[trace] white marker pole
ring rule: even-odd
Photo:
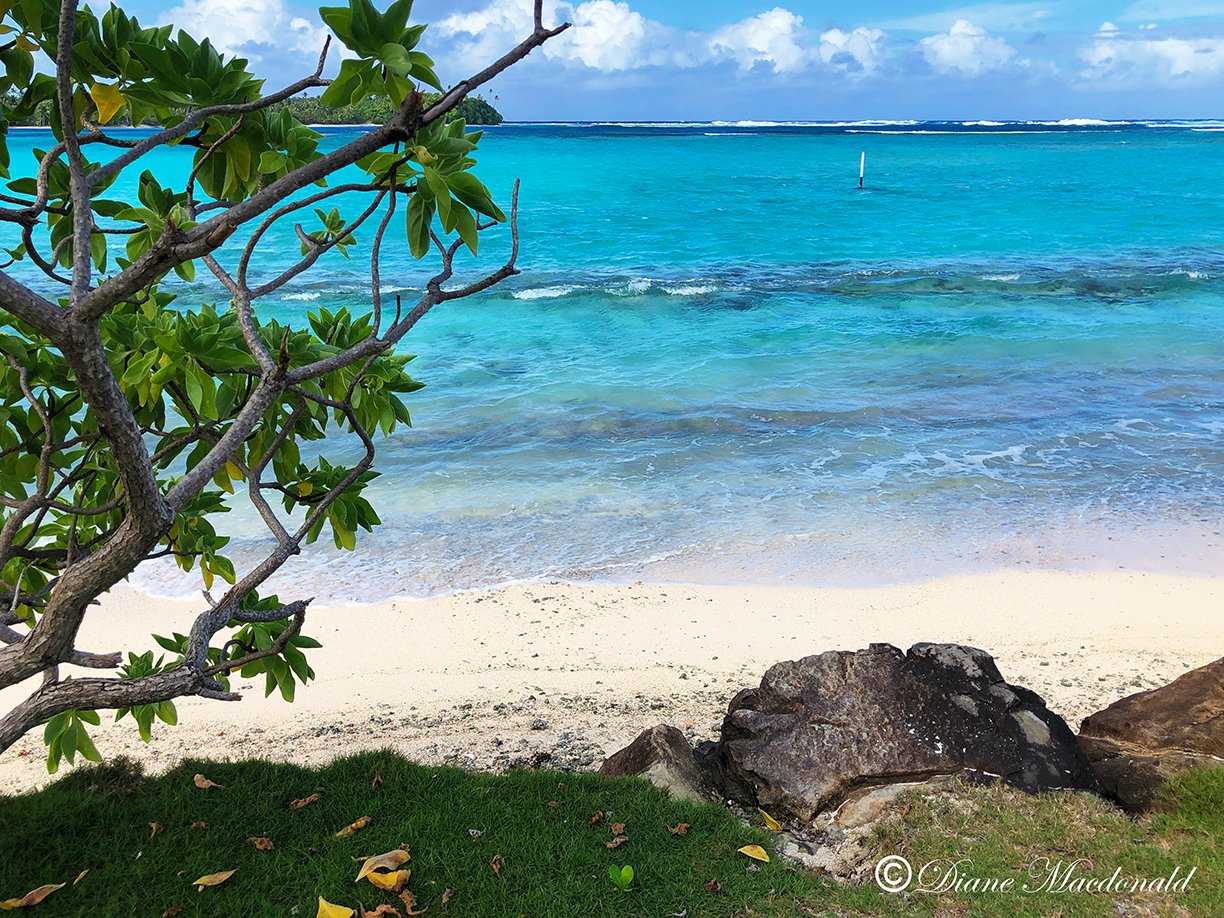
[[[865,168],[865,151],[863,151],[861,155],[860,164],[859,187],[861,190],[863,187]]]

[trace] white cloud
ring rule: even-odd
[[[778,73],[795,73],[820,63],[853,79],[874,73],[882,63],[884,32],[860,27],[850,31],[831,29],[819,36],[819,41],[805,28],[802,17],[780,6],[710,32],[681,32],[643,16],[623,0],[588,0],[575,6],[561,1],[548,8],[545,23],[569,20],[573,26],[538,52],[543,56],[602,72],[615,72],[655,65],[694,67],[717,61],[732,61],[745,71],[762,64]],[[532,0],[489,0],[487,7],[450,16],[433,25],[434,34],[452,41],[447,60],[466,70],[486,64],[528,34],[533,26]]]
[[[849,32],[838,29],[831,29],[822,33],[817,51],[821,60],[826,64],[854,79],[869,76],[877,70],[883,58],[883,41],[886,35],[882,30],[859,27]]]
[[[224,52],[259,60],[260,55],[250,45],[276,45],[279,49],[299,52],[305,55],[318,55],[329,31],[319,22],[312,22],[293,14],[284,0],[185,0],[180,6],[165,11],[160,20],[162,24],[172,24],[196,38],[208,37],[216,48]],[[310,61],[309,69],[313,69],[314,61]]]
[[[578,61],[588,67],[605,71],[612,71],[629,69],[640,65],[642,53],[647,50],[648,33],[657,32],[658,24],[650,21],[624,3],[611,0],[589,0],[573,9],[572,28],[563,34],[555,47],[545,46],[546,52]]]
[[[1206,83],[1224,76],[1224,37],[1180,38],[1150,38],[1128,35],[1115,29],[1109,30],[1102,28],[1090,43],[1081,48],[1079,55],[1085,66],[1080,73],[1081,78],[1094,83],[1123,86],[1180,83]]]
[[[1015,50],[1003,39],[990,36],[985,29],[961,18],[956,21],[946,33],[941,33],[924,38],[920,43],[923,54],[929,64],[938,72],[974,75],[1005,66],[1015,57]]]
[[[759,63],[767,63],[776,72],[792,72],[804,69],[810,59],[810,51],[800,43],[804,33],[802,17],[780,7],[773,9],[717,30],[709,38],[709,48],[714,56],[728,56],[735,60],[741,68],[747,70]]]
[[[564,20],[572,23],[571,28],[546,44],[540,53],[545,57],[573,62],[607,73],[667,61],[668,30],[660,24],[643,16],[620,0],[588,0],[576,6],[565,3],[555,5],[551,16],[545,15],[546,23]],[[452,59],[466,70],[485,65],[528,35],[533,27],[533,0],[494,0],[482,9],[445,18],[431,26],[435,34],[459,39]]]

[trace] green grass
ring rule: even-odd
[[[31,913],[38,916],[156,916],[177,905],[185,916],[315,915],[318,896],[350,907],[400,903],[396,897],[354,880],[359,866],[351,859],[410,845],[411,888],[431,916],[577,918],[608,916],[832,916],[1066,916],[1224,916],[1224,769],[1196,772],[1172,784],[1165,813],[1137,822],[1087,795],[1027,796],[1004,788],[962,789],[953,795],[914,800],[871,841],[872,859],[898,851],[917,864],[937,858],[970,859],[975,875],[1017,876],[1034,857],[1090,858],[1097,866],[1156,876],[1178,864],[1200,868],[1188,894],[1172,898],[1011,893],[890,896],[869,884],[847,888],[776,859],[754,870],[736,848],[753,843],[771,847],[769,833],[744,825],[720,807],[674,801],[641,780],[522,770],[498,776],[413,765],[389,751],[352,756],[315,771],[287,764],[190,762],[160,777],[145,778],[129,763],[77,770],[38,793],[0,799],[0,899],[19,896],[44,883],[69,882],[88,867],[80,883],[57,891]],[[198,893],[190,882],[206,873],[237,869],[227,884]],[[608,866],[633,865],[633,889],[621,894],[608,879]],[[616,851],[605,848],[612,822],[624,822],[629,841]],[[335,838],[335,831],[365,814],[372,825],[348,838]],[[276,849],[262,853],[246,842],[249,836],[271,837]],[[227,789],[199,790],[191,780],[198,771]],[[287,804],[317,791],[322,799],[295,813]],[[682,838],[666,830],[681,821],[693,826]],[[587,823],[596,809],[611,814],[594,828]],[[499,876],[489,866],[498,853],[506,864]],[[711,878],[722,884],[720,893],[706,891]],[[449,887],[455,898],[443,907],[442,894]],[[165,827],[150,839],[152,822]]]

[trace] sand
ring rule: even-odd
[[[311,609],[305,631],[325,644],[310,657],[318,679],[299,691],[294,705],[263,696],[262,679],[234,683],[247,696],[237,704],[182,698],[178,728],[157,727],[152,744],[141,743],[131,720],[94,731],[103,756],[134,755],[156,772],[187,756],[260,757],[314,764],[361,749],[391,746],[422,762],[494,769],[526,764],[589,769],[653,723],[672,722],[696,740],[715,736],[727,701],[775,662],[833,649],[857,649],[873,642],[955,641],[993,652],[1006,679],[1032,688],[1071,723],[1118,698],[1165,682],[1224,653],[1224,579],[1132,572],[1066,573],[1008,571],[865,589],[543,583],[429,599]],[[199,605],[121,589],[109,594],[83,627],[82,646],[95,651],[151,648],[150,632],[186,631]],[[41,737],[35,732],[0,756],[0,790],[19,791],[47,783]],[[22,686],[0,691],[0,708],[20,699]]]

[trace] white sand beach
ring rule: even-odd
[[[998,572],[881,588],[851,589],[540,583],[437,598],[311,609],[305,631],[325,645],[310,656],[318,680],[299,690],[294,705],[263,696],[262,680],[235,683],[246,695],[240,704],[181,699],[179,727],[156,726],[152,744],[141,743],[131,720],[94,731],[103,756],[134,755],[157,771],[187,756],[264,757],[312,764],[362,749],[391,746],[422,762],[491,769],[530,763],[564,767],[593,767],[649,725],[670,721],[698,739],[714,735],[728,699],[775,662],[834,649],[857,649],[873,642],[953,641],[993,652],[1006,679],[1035,689],[1070,723],[1124,695],[1160,684],[1224,654],[1224,579],[1120,571],[1108,573]],[[151,648],[150,632],[187,631],[198,603],[154,598],[126,588],[112,593],[86,620],[80,645],[96,651]],[[33,732],[0,757],[0,790],[19,791],[47,783],[41,736]],[[12,706],[32,685],[0,692],[0,707]]]

